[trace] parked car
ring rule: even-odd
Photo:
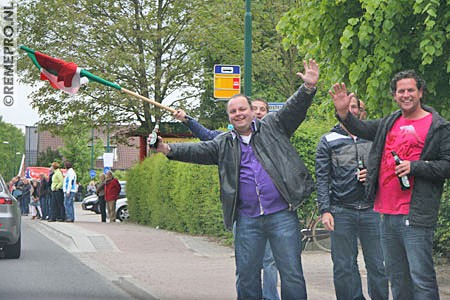
[[[15,259],[19,258],[21,253],[21,217],[20,206],[18,202],[10,193],[8,187],[0,174],[0,257]]]
[[[121,185],[121,191],[119,195],[119,198],[116,203],[116,218],[122,221],[128,220],[129,218],[128,208],[126,196],[126,181],[118,181]],[[100,207],[97,195],[91,195],[84,198],[81,204],[83,210],[89,210],[94,212],[100,215]]]
[[[121,198],[116,201],[116,219],[120,220],[121,221],[125,221],[129,219],[129,215],[128,208],[127,198]]]
[[[99,205],[98,196],[94,194],[84,198],[81,203],[82,209],[84,210],[88,210],[98,213],[96,214],[100,214],[100,209]]]

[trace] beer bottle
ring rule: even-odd
[[[406,176],[399,177],[400,185],[402,190],[406,190],[410,188],[411,187],[410,184],[408,176],[404,175]],[[398,165],[402,163],[402,161],[399,157],[397,153],[395,151],[391,151],[391,153],[395,161],[395,164]]]
[[[359,183],[363,184],[365,183],[360,181],[360,179],[359,174],[361,170],[365,169],[366,168],[364,162],[364,160],[362,156],[360,156],[358,160],[358,166],[356,172],[356,176]]]
[[[150,148],[156,148],[158,143],[159,129],[159,123],[156,123],[156,124],[153,130],[149,136],[147,141]]]
[[[360,170],[360,171],[364,169],[365,169],[364,160],[362,156],[360,156],[358,162],[358,170]]]

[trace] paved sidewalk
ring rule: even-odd
[[[66,223],[25,220],[27,222],[34,222],[34,227],[69,251],[87,265],[127,291],[137,299],[147,299],[188,300],[192,299],[209,300],[236,299],[235,286],[235,265],[232,248],[219,245],[207,238],[186,235],[129,223],[100,223],[100,215],[80,210],[80,204],[76,202],[76,223]],[[332,279],[332,265],[330,254],[322,251],[305,251],[302,255],[303,267],[307,285],[308,299],[335,300]],[[447,266],[441,270],[437,266],[442,300],[450,300],[450,272]],[[366,296],[366,274],[364,264],[360,257],[359,263]]]

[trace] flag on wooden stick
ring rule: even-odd
[[[52,57],[37,51],[35,51],[21,44],[20,49],[25,50],[33,63],[40,71],[42,80],[48,80],[53,87],[64,91],[71,94],[77,93],[81,85],[88,83],[90,80],[113,88],[133,96],[150,103],[158,107],[169,111],[173,113],[177,111],[160,103],[149,99],[145,97],[121,87],[119,84],[108,81],[89,72],[77,66],[77,64]]]

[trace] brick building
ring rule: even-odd
[[[145,139],[137,136],[128,137],[124,143],[116,144],[114,136],[119,131],[123,131],[126,127],[119,128],[118,131],[110,133],[109,145],[110,151],[113,155],[114,159],[113,165],[113,169],[118,170],[125,170],[129,169],[145,157],[146,149],[142,150],[141,145]],[[48,131],[40,131],[37,126],[27,126],[25,134],[25,164],[24,168],[31,166],[36,166],[40,154],[44,152],[49,148],[53,151],[57,151],[59,147],[64,146],[61,138],[52,134]],[[187,141],[193,136],[182,124],[178,123],[165,123],[161,125],[161,134],[166,142],[180,142]],[[103,141],[105,152],[107,147],[107,134],[105,128],[93,129],[94,140],[99,139]],[[94,158],[94,169],[103,169],[103,156]],[[91,147],[90,140],[86,142],[86,147]]]

